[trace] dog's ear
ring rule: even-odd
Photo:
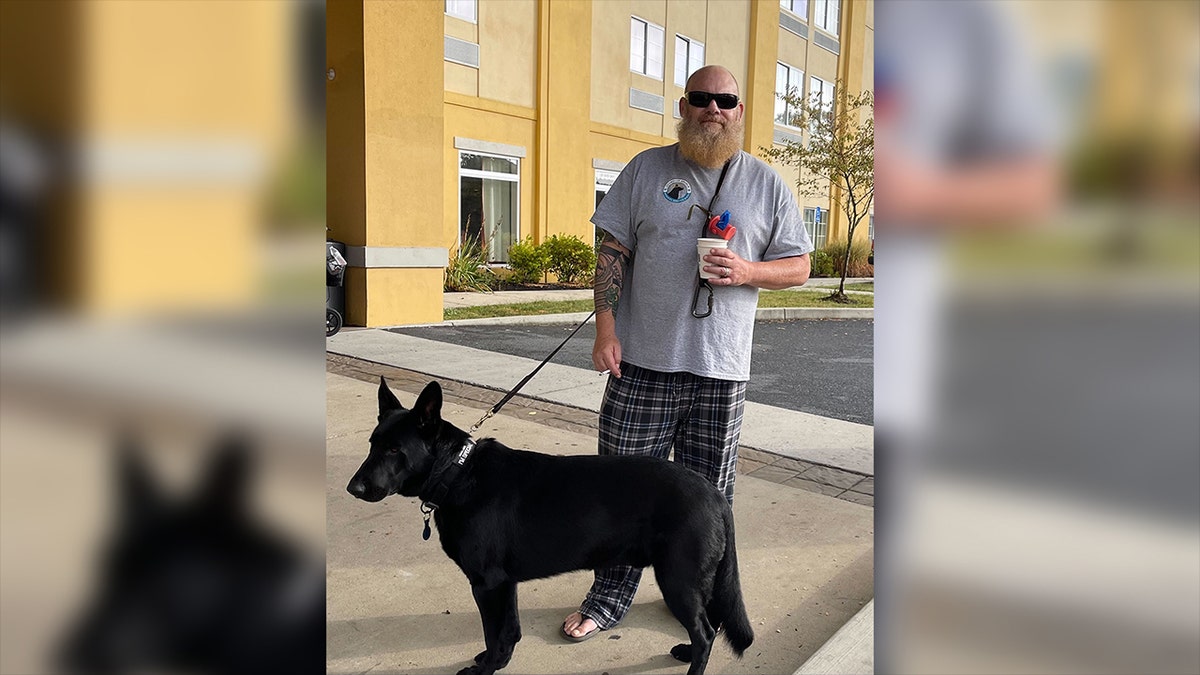
[[[404,408],[396,396],[389,389],[383,376],[380,376],[380,386],[378,391],[379,411],[378,421],[381,421],[393,412],[404,410]]]
[[[127,432],[122,432],[116,442],[115,475],[122,522],[132,522],[158,509],[164,501],[158,487],[152,477],[144,457],[145,451],[141,444]]]
[[[213,455],[198,494],[199,503],[211,513],[232,516],[240,516],[246,512],[251,474],[251,450],[248,439],[244,435],[231,433],[218,441],[213,448]]]
[[[414,407],[414,411],[418,414],[422,425],[440,421],[440,415],[443,399],[441,388],[437,381],[431,381],[424,389],[420,395]]]

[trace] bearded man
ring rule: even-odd
[[[643,151],[628,163],[590,219],[603,232],[595,277],[596,337],[593,352],[594,368],[610,373],[600,415],[598,441],[600,455],[650,455],[667,459],[673,448],[674,459],[711,480],[732,504],[738,445],[750,362],[758,290],[795,287],[808,281],[812,245],[793,195],[781,177],[767,164],[742,150],[745,108],[733,73],[720,66],[705,66],[691,74],[679,103],[678,144]],[[640,580],[641,568],[620,567],[596,570],[594,583],[578,611],[568,616],[561,627],[564,639],[581,642],[620,623],[629,609]],[[705,271],[718,277],[700,281],[696,238],[719,236],[706,228],[709,219],[726,211],[736,231],[725,249],[714,249],[703,258]]]

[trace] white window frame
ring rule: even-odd
[[[834,83],[815,76],[811,76],[808,96],[813,100],[820,103],[821,107],[826,110],[832,112],[835,104],[835,87]],[[809,133],[813,133],[816,123],[814,119],[810,126]]]
[[[827,246],[828,242],[829,208],[821,207],[821,218],[820,222],[816,222],[816,211],[818,207],[805,207],[803,210],[803,220],[806,231],[807,230],[815,250],[822,250]]]
[[[595,192],[607,194],[615,180],[619,175],[619,171],[614,171],[606,169],[594,169],[594,180]]]
[[[520,185],[521,157],[499,154],[460,149],[458,154],[457,213],[457,237],[459,247],[463,244],[462,212],[462,178],[479,178],[485,180],[497,180],[516,183],[517,185],[513,219],[515,230],[512,236],[512,242],[521,242],[520,212],[521,208],[520,199]],[[506,173],[474,169],[466,169],[462,167],[463,154],[502,159],[516,162],[516,173]],[[489,265],[506,265],[507,263],[489,261]]]
[[[814,0],[813,25],[835,36],[839,35],[838,31],[840,19],[840,0]]]
[[[674,73],[676,87],[686,87],[686,81],[696,70],[705,65],[705,47],[704,43],[676,33]]]
[[[659,80],[663,80],[664,42],[665,31],[661,26],[635,16],[631,16],[630,43],[630,71]]]
[[[477,25],[477,15],[478,13],[477,0],[445,0],[445,14]]]
[[[780,0],[781,7],[802,20],[807,22],[807,10],[808,0]]]
[[[833,82],[828,81],[816,76],[810,76],[809,96],[821,104],[821,106],[828,109],[832,109],[835,101],[835,86]]]
[[[786,92],[780,88],[781,68],[786,70],[785,82],[788,88],[795,87],[802,98],[805,92],[804,71],[783,62],[777,61],[775,93],[776,94],[774,123],[791,128],[798,128],[793,125],[779,121],[781,109],[791,120],[789,107],[779,96]]]
[[[607,169],[594,168],[594,186],[596,195],[607,195],[620,172]],[[603,236],[603,230],[597,226],[594,226],[594,240],[597,245]],[[602,197],[596,198],[596,207],[598,207]]]

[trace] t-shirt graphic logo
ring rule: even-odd
[[[690,185],[686,180],[680,179],[672,179],[665,184],[663,188],[663,194],[666,199],[672,202],[677,203],[683,202],[689,198],[692,190]]]

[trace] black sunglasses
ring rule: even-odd
[[[701,108],[707,108],[710,102],[715,101],[719,109],[727,110],[735,108],[738,104],[739,100],[738,96],[734,94],[722,93],[712,93],[700,91],[692,91],[686,93],[686,98],[688,102],[692,107]]]

